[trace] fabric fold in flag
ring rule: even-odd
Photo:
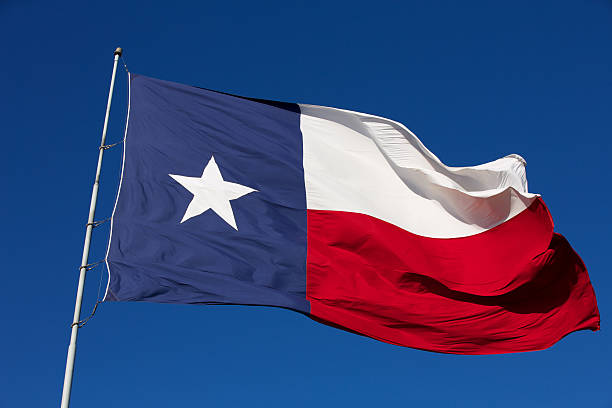
[[[131,74],[129,107],[121,182],[113,214],[107,260],[109,280],[104,300],[199,304],[238,304],[282,307],[300,312],[322,323],[394,344],[445,353],[486,354],[546,349],[571,331],[600,328],[596,298],[584,264],[565,239],[554,231],[553,220],[540,195],[528,191],[524,159],[516,154],[472,167],[447,167],[411,132],[398,122],[372,115],[326,107],[246,98]]]

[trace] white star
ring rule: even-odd
[[[224,181],[213,156],[204,169],[201,177],[192,177],[170,174],[168,175],[171,177],[185,188],[194,196],[187,209],[180,223],[182,223],[191,218],[201,214],[210,209],[211,209],[236,230],[238,230],[231,205],[230,201],[241,197],[257,190],[235,183]]]

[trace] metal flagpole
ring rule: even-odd
[[[70,400],[72,382],[76,350],[76,345],[84,286],[87,269],[90,245],[95,213],[103,155],[105,148],[105,142],[108,122],[115,80],[116,71],[119,58],[122,54],[122,48],[117,48],[114,52],[114,62],[104,122],[98,159],[95,179],[91,196],[90,206],[81,263],[78,287],[76,298],[73,322],[71,328],[71,335],[67,358],[61,404],[61,408],[68,408]]]

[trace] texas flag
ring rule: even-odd
[[[516,154],[473,167],[447,167],[409,130],[398,122],[376,116],[333,108],[246,98],[131,74],[129,108],[121,182],[113,216],[107,259],[109,278],[105,301],[144,301],[165,303],[258,305],[282,307],[306,314],[314,320],[393,344],[446,353],[487,354],[545,349],[572,331],[599,328],[599,315],[594,292],[584,265],[564,237],[554,232],[552,219],[540,195],[528,192],[524,160]]]

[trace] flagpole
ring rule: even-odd
[[[98,193],[100,176],[106,137],[109,116],[114,87],[117,66],[119,58],[122,54],[122,48],[117,48],[114,52],[114,61],[110,86],[100,146],[95,179],[92,190],[88,220],[86,227],[86,231],[79,277],[78,288],[76,298],[73,321],[71,328],[71,335],[66,364],[61,403],[61,408],[69,408],[76,349],[76,344],[78,333],[84,286],[87,269],[89,252],[92,232]]]

